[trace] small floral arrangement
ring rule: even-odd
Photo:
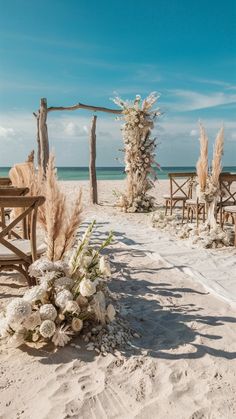
[[[159,109],[151,110],[158,99],[157,93],[153,92],[146,99],[142,100],[140,95],[136,95],[135,101],[125,101],[118,97],[113,99],[114,103],[122,108],[122,118],[124,122],[122,129],[124,143],[125,161],[125,171],[127,175],[127,190],[125,194],[121,194],[118,204],[124,212],[148,212],[153,210],[154,206],[154,198],[148,194],[154,185],[152,178],[156,179],[156,175],[153,166],[160,167],[155,161],[156,138],[151,138],[151,131],[154,126],[154,120],[161,114]]]
[[[95,220],[87,229],[82,239],[78,243],[69,260],[53,262],[45,259],[40,259],[33,263],[29,270],[29,274],[37,279],[38,285],[27,290],[22,298],[15,298],[9,303],[0,318],[0,338],[6,338],[11,345],[18,346],[28,342],[47,342],[52,341],[55,346],[64,346],[70,341],[72,337],[83,329],[84,321],[98,322],[104,325],[114,320],[116,312],[112,304],[107,303],[108,293],[105,279],[111,277],[110,262],[99,252],[112,242],[112,233],[97,249],[90,245],[90,239],[95,224]]]

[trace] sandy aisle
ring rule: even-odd
[[[140,336],[134,339],[128,347],[117,357],[110,355],[105,358],[86,351],[80,337],[76,341],[82,349],[69,346],[55,353],[30,349],[5,351],[2,347],[0,354],[0,418],[6,419],[20,418],[24,419],[63,418],[95,418],[184,419],[232,419],[236,417],[236,352],[235,348],[236,328],[235,312],[228,303],[218,299],[190,277],[166,261],[155,252],[155,258],[147,246],[147,237],[140,241],[134,240],[135,230],[139,230],[140,237],[147,224],[147,216],[138,216],[133,224],[129,216],[124,228],[122,224],[123,216],[117,215],[117,210],[110,206],[115,199],[112,194],[112,189],[122,183],[100,182],[99,191],[101,200],[108,205],[91,208],[86,207],[86,219],[98,218],[97,236],[102,236],[111,226],[115,226],[115,241],[111,247],[112,264],[114,272],[110,287],[116,294],[121,313]],[[5,304],[8,299],[23,292],[15,275],[15,282],[1,274],[1,305]],[[66,189],[70,198],[78,187],[77,182],[66,183]],[[165,190],[165,182],[161,182],[160,189]],[[84,196],[87,201],[86,185]],[[161,240],[157,233],[157,241]],[[158,196],[162,196],[161,190]]]

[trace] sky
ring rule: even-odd
[[[225,128],[225,144],[224,165],[236,165],[236,0],[200,0],[196,1],[182,0],[121,0],[117,2],[109,0],[43,0],[36,2],[29,0],[0,0],[0,166],[8,166],[25,160],[31,149],[36,147],[36,122],[33,112],[37,111],[41,97],[47,97],[48,106],[69,106],[79,102],[100,106],[116,107],[110,99],[117,94],[126,99],[132,99],[139,93],[143,98],[153,91],[160,93],[158,104],[163,114],[156,123],[153,134],[158,138],[157,161],[163,166],[190,166],[195,164],[199,151],[199,119],[205,124],[211,146],[223,122]],[[88,139],[92,113],[82,110],[71,112],[53,112],[48,115],[49,147],[55,151],[58,166],[87,166],[89,156]],[[99,112],[97,126],[97,166],[123,166],[121,123],[113,116]]]

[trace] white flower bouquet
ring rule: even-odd
[[[0,338],[6,338],[11,345],[18,346],[28,342],[34,342],[47,343],[51,340],[55,346],[63,346],[69,342],[74,335],[80,332],[83,328],[85,320],[104,324],[108,323],[114,319],[116,313],[114,307],[107,299],[108,293],[105,279],[111,276],[109,261],[99,253],[112,241],[112,232],[98,248],[90,245],[90,239],[95,224],[95,220],[89,227],[68,260],[53,262],[41,258],[32,264],[29,271],[30,275],[36,277],[38,285],[27,290],[22,298],[15,298],[9,303],[0,318]]]

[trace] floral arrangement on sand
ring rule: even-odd
[[[109,262],[100,252],[113,240],[111,232],[106,240],[98,247],[90,246],[90,240],[95,222],[93,222],[86,231],[82,239],[77,244],[70,258],[58,261],[51,261],[47,259],[39,259],[30,266],[30,276],[37,278],[37,285],[27,290],[22,298],[15,298],[9,303],[0,318],[0,337],[6,339],[10,345],[17,347],[28,342],[43,343],[51,342],[56,346],[65,346],[74,336],[82,331],[85,321],[89,321],[93,325],[97,323],[104,325],[114,320],[116,312],[112,304],[108,303],[108,293],[106,280],[111,274]]]
[[[125,101],[118,97],[113,98],[114,103],[122,108],[122,115],[121,119],[125,121],[122,130],[124,143],[125,161],[125,171],[127,175],[127,189],[125,194],[121,194],[118,204],[124,212],[148,212],[153,210],[154,204],[154,198],[148,194],[154,184],[153,180],[157,179],[153,166],[159,166],[155,161],[155,157],[156,139],[151,137],[151,131],[154,126],[154,121],[161,113],[159,109],[152,109],[153,105],[158,101],[158,95],[154,92],[149,95],[146,99],[142,100],[140,95],[136,95],[135,101]]]
[[[222,168],[221,160],[222,160],[224,141],[224,128],[222,127],[219,132],[216,138],[215,143],[214,152],[211,169],[209,171],[208,164],[208,138],[205,130],[201,123],[200,126],[200,156],[196,166],[197,172],[197,178],[198,182],[197,191],[197,196],[201,202],[205,202],[207,207],[208,219],[207,217],[206,225],[211,229],[215,229],[217,225],[215,215],[217,202],[220,194],[219,179]]]

